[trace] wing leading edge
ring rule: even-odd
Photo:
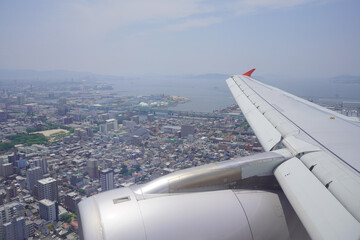
[[[351,119],[321,107],[278,89],[259,82],[251,78],[252,70],[242,75],[233,76],[226,81],[232,94],[242,111],[245,117],[257,136],[265,151],[270,151],[284,145],[294,158],[280,165],[275,171],[275,175],[292,205],[312,238],[317,239],[332,237],[334,239],[347,236],[356,239],[360,238],[360,179],[359,175],[360,163],[356,146],[360,146],[360,125]],[[284,177],[284,171],[288,171],[288,175],[297,175],[296,185],[289,177]],[[313,200],[308,202],[306,196]],[[308,176],[312,176],[311,181]],[[288,165],[292,162],[297,163]],[[325,216],[322,211],[326,212]]]

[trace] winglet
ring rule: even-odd
[[[256,70],[254,69],[256,68],[252,69],[249,71],[243,74],[242,75],[251,77],[252,73]]]

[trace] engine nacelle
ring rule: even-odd
[[[145,239],[149,240],[168,239],[285,239],[293,238],[306,239],[308,235],[288,202],[281,192],[273,192],[250,190],[227,190],[192,193],[143,195],[134,193],[131,188],[120,188],[96,195],[86,199],[79,203],[81,234],[82,239]]]

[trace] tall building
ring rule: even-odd
[[[33,236],[35,231],[35,224],[33,221],[29,220],[28,220],[25,222],[25,226],[26,238],[29,238]]]
[[[41,161],[41,166],[43,173],[44,174],[48,173],[47,166],[48,168],[47,163],[47,159],[46,158],[42,158]]]
[[[181,128],[181,138],[185,138],[189,136],[189,135],[193,135],[195,134],[195,130],[194,126],[190,125],[182,125]]]
[[[13,167],[12,163],[3,163],[2,165],[2,169],[3,171],[2,176],[6,178],[14,173],[13,168]]]
[[[42,169],[39,167],[35,167],[27,170],[26,174],[27,176],[26,180],[27,184],[27,188],[32,194],[33,192],[34,186],[36,185],[38,180],[42,179],[43,177]]]
[[[74,130],[74,133],[78,138],[82,140],[86,140],[88,138],[87,131],[85,129],[77,128]]]
[[[0,110],[0,122],[6,122],[8,118],[7,112],[2,110]]]
[[[17,161],[21,159],[25,159],[25,155],[26,154],[22,153],[15,152],[9,155],[8,156],[8,162],[11,163],[15,166],[16,166]]]
[[[36,167],[40,167],[44,175],[45,174],[48,172],[47,169],[47,162],[46,158],[36,158],[30,161],[30,167],[32,168]]]
[[[11,218],[24,216],[24,209],[23,205],[18,202],[13,202],[3,205],[0,206],[0,223],[2,224],[6,222],[10,221]]]
[[[92,129],[90,128],[92,127],[85,127],[85,131],[86,131],[88,137],[93,137],[94,134]]]
[[[17,167],[22,169],[26,168],[27,164],[27,160],[22,158],[18,160],[16,166]]]
[[[49,177],[39,180],[38,181],[38,198],[39,200],[46,199],[53,201],[58,201],[58,191],[57,180],[53,178]]]
[[[148,114],[147,117],[147,121],[149,122],[153,122],[154,120],[154,114]]]
[[[15,218],[11,219],[11,221],[4,224],[3,225],[3,235],[4,239],[9,240],[22,240],[26,239],[26,235],[25,218],[23,217],[17,217],[19,218]]]
[[[74,192],[71,192],[67,194],[64,199],[64,205],[65,205],[67,209],[73,212],[77,212],[78,210],[77,204],[81,201],[81,197],[79,196]]]
[[[24,213],[25,213],[23,205],[17,202],[11,202],[11,203],[0,206],[0,240],[15,239],[23,239],[26,237],[22,237],[25,233],[25,224]]]
[[[101,124],[99,127],[100,132],[104,134],[107,134],[108,133],[107,126],[106,124]]]
[[[115,119],[109,119],[107,120],[106,121],[106,125],[105,123],[107,131],[107,132],[111,131],[115,131],[118,130],[118,121]]]
[[[95,159],[88,159],[87,162],[87,167],[88,175],[92,178],[98,178],[99,176],[98,165],[98,161]]]
[[[100,172],[100,179],[101,187],[102,191],[105,191],[110,190],[114,188],[114,174],[113,170],[109,169],[105,169]]]
[[[6,194],[6,198],[7,202],[10,202],[12,198],[16,197],[17,195],[17,188],[13,182],[12,184],[9,184],[11,185],[5,187]]]
[[[48,200],[49,199],[43,199],[39,201],[39,209],[40,217],[45,220],[50,221],[56,221],[57,219],[57,207],[56,202]]]

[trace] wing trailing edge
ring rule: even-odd
[[[295,157],[281,164],[274,172],[275,176],[284,192],[312,239],[359,239],[360,235],[360,224],[327,189],[307,168],[299,159]]]

